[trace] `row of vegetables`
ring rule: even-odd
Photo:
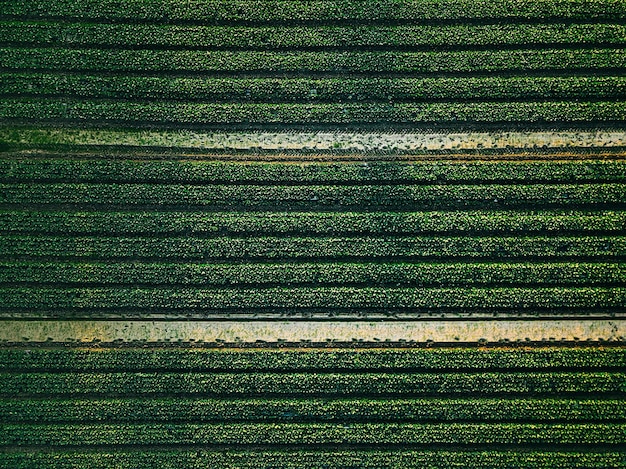
[[[156,371],[177,371],[190,374],[205,371],[221,372],[228,371],[266,371],[287,372],[342,371],[350,372],[379,371],[415,372],[420,370],[445,373],[451,371],[486,372],[523,370],[530,371],[556,371],[565,369],[582,371],[623,370],[626,366],[626,355],[621,347],[572,347],[501,348],[487,347],[378,348],[284,349],[258,348],[131,348],[56,348],[36,347],[0,348],[0,371],[24,372],[29,371],[57,372]],[[530,404],[526,400],[519,410]],[[533,401],[536,405],[540,405],[540,401]]]
[[[357,185],[369,186],[395,184],[498,184],[515,183],[525,184],[538,183],[625,183],[626,179],[623,162],[614,160],[526,161],[500,161],[496,162],[466,161],[461,162],[441,161],[389,162],[371,161],[354,163],[346,162],[305,163],[257,162],[229,162],[205,160],[191,161],[182,159],[158,160],[131,160],[121,157],[99,158],[97,154],[88,159],[66,158],[19,158],[7,157],[0,159],[0,181],[7,183],[30,182],[67,182],[82,183],[123,182],[177,184],[181,183],[269,185],[317,185],[331,184],[352,186]],[[482,134],[477,134],[472,138],[479,139]]]
[[[350,449],[258,449],[250,450],[234,449],[230,450],[192,449],[141,449],[125,450],[117,448],[98,452],[77,450],[39,451],[15,451],[3,454],[0,463],[1,469],[82,469],[86,467],[97,469],[133,469],[139,467],[158,467],[164,469],[176,469],[181,467],[266,468],[269,461],[277,467],[323,469],[330,467],[355,467],[367,469],[377,469],[383,467],[421,468],[470,467],[478,469],[506,469],[513,467],[526,469],[565,468],[571,469],[580,468],[591,469],[624,468],[624,451],[582,451],[578,450],[548,451],[543,449],[531,450],[488,450],[480,449],[450,450],[418,449],[371,449],[366,450]]]
[[[468,20],[549,21],[569,20],[586,21],[598,20],[610,22],[626,18],[626,8],[622,2],[607,0],[586,1],[576,0],[572,1],[552,0],[541,2],[522,0],[494,0],[487,2],[477,2],[469,0],[370,0],[359,2],[352,0],[205,0],[201,2],[182,3],[176,0],[166,0],[156,4],[150,0],[131,0],[121,5],[105,0],[35,0],[27,3],[13,1],[4,7],[2,16],[6,18],[15,17],[37,19],[55,17],[94,21],[168,22],[217,23],[248,22],[339,21],[409,21],[417,23],[432,21]]]
[[[0,413],[3,423],[22,424],[36,423],[47,424],[107,423],[112,424],[148,423],[219,422],[241,423],[246,422],[296,423],[300,422],[389,423],[393,422],[420,423],[485,422],[531,423],[557,423],[565,421],[572,423],[617,423],[626,419],[626,407],[620,399],[581,399],[555,398],[535,399],[513,398],[407,398],[375,399],[353,398],[322,399],[316,398],[235,399],[195,398],[191,399],[157,398],[135,398],[86,399],[82,398],[42,399],[22,400],[0,399]]]
[[[267,211],[316,210],[391,210],[404,211],[448,209],[507,208],[535,209],[540,208],[588,208],[623,207],[626,191],[626,183],[596,184],[526,184],[416,185],[289,185],[285,186],[265,185],[260,186],[223,184],[214,185],[162,184],[68,183],[43,184],[21,183],[12,184],[0,183],[0,204],[67,207],[70,203],[75,208],[101,207],[114,208],[177,208],[181,210],[208,209],[215,211],[236,210],[263,210]]]
[[[140,236],[184,235],[191,236],[313,235],[330,236],[381,235],[395,236],[402,235],[507,235],[543,235],[557,232],[562,235],[577,234],[621,234],[626,224],[626,212],[613,210],[591,211],[553,209],[555,210],[485,210],[401,212],[355,211],[295,212],[236,211],[207,213],[192,211],[100,211],[0,210],[0,229],[6,234],[50,234]]]
[[[626,374],[622,372],[562,371],[474,372],[362,372],[358,371],[342,372],[192,372],[153,371],[149,372],[120,372],[111,371],[96,373],[57,372],[23,373],[1,373],[0,397],[8,398],[45,397],[52,395],[59,397],[161,397],[167,395],[178,398],[183,397],[306,397],[424,397],[484,396],[549,397],[555,394],[570,395],[588,394],[595,399],[612,398],[624,399]],[[623,424],[614,428],[624,437]]]
[[[282,126],[308,124],[357,126],[380,125],[395,126],[412,125],[435,126],[464,123],[469,124],[530,124],[604,122],[626,121],[626,102],[622,101],[488,102],[451,103],[447,102],[421,103],[329,103],[322,104],[262,103],[202,103],[159,101],[154,102],[138,101],[85,101],[68,98],[41,98],[8,98],[0,102],[0,118],[41,121],[71,121],[86,126],[90,123],[173,125],[245,125],[254,128],[273,125]]]
[[[319,311],[325,313],[336,311],[356,314],[399,312],[418,316],[422,312],[438,311],[469,312],[509,312],[516,314],[556,311],[569,316],[584,316],[599,311],[606,314],[612,311],[622,313],[626,299],[626,287],[447,287],[443,288],[355,287],[307,287],[293,288],[285,287],[251,288],[164,287],[158,288],[125,286],[121,287],[77,287],[71,288],[31,287],[0,287],[0,312],[21,311],[23,317],[65,317],[96,317],[108,311],[122,311],[130,317],[146,312],[202,313],[208,316],[236,313],[252,316],[256,313],[280,313],[286,317],[302,311]]]
[[[571,72],[585,70],[589,73],[597,69],[615,70],[626,67],[626,51],[620,47],[522,49],[439,51],[301,51],[297,50],[279,51],[254,51],[148,50],[36,48],[17,48],[1,47],[0,60],[5,71],[10,70],[89,72],[133,72],[137,73],[178,72],[210,74],[225,73],[250,74],[287,72],[307,75],[318,73],[420,74],[449,73],[469,74],[489,72],[520,72],[527,73],[551,71]]]
[[[320,26],[266,26],[258,27],[134,24],[43,22],[11,22],[0,22],[0,35],[5,43],[33,46],[102,47],[137,48],[146,49],[162,47],[172,48],[211,49],[303,49],[348,47],[361,49],[371,47],[377,48],[398,47],[409,49],[416,47],[467,48],[474,46],[487,46],[491,48],[506,46],[536,46],[553,47],[558,44],[569,46],[576,44],[606,45],[623,43],[626,27],[621,24],[586,23],[582,24],[484,24],[418,25]]]
[[[393,78],[350,74],[340,77],[245,77],[205,77],[109,75],[71,73],[21,72],[0,72],[0,93],[7,96],[71,96],[79,98],[118,99],[144,99],[177,101],[244,102],[400,102],[442,100],[452,101],[457,100],[563,100],[570,99],[587,100],[590,96],[602,100],[626,98],[626,76],[599,76],[595,74],[568,76],[517,76],[401,77]]]
[[[106,237],[20,236],[8,235],[0,238],[0,255],[12,258],[50,258],[54,260],[71,259],[155,261],[250,260],[361,260],[392,261],[429,259],[475,261],[483,259],[520,260],[567,260],[571,262],[588,260],[613,261],[623,259],[626,253],[626,236],[549,236],[500,237],[496,236],[472,237],[468,236],[402,237],[284,237],[269,236],[240,238],[225,237],[205,239],[181,236],[163,238],[155,237]]]

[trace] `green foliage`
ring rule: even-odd
[[[204,73],[221,72],[257,73],[262,72],[316,72],[337,73],[349,71],[363,73],[406,73],[411,74],[519,71],[588,69],[613,69],[626,67],[626,51],[619,48],[578,49],[573,54],[571,50],[555,49],[474,50],[448,51],[348,51],[344,52],[330,51],[195,51],[191,50],[99,49],[10,48],[0,48],[0,60],[8,70],[81,71],[121,72],[125,71],[144,72],[200,72]]]
[[[0,415],[5,423],[122,423],[142,422],[147,423],[192,422],[273,422],[277,423],[300,422],[334,422],[355,423],[422,422],[439,423],[461,421],[490,422],[571,422],[613,422],[626,420],[626,408],[621,400],[567,399],[468,398],[384,399],[342,398],[338,399],[258,398],[245,399],[177,398],[111,398],[107,399],[52,399],[18,400],[0,399]]]
[[[1,183],[0,188],[0,204],[66,205],[71,204],[80,207],[96,206],[119,207],[173,207],[186,209],[203,207],[220,210],[235,210],[258,209],[279,211],[292,210],[311,210],[346,209],[356,210],[381,209],[420,210],[494,207],[515,208],[562,207],[601,207],[607,204],[623,204],[626,199],[626,184],[568,184],[554,185],[532,184],[503,185],[497,184],[485,185],[364,185],[360,186],[340,185],[303,185],[269,186],[218,184],[214,185],[146,184],[96,184],[56,183],[44,185],[24,183],[10,184]]]
[[[424,124],[466,122],[492,123],[555,122],[615,121],[626,121],[626,103],[621,101],[576,102],[572,101],[538,102],[422,103],[390,103],[356,104],[351,103],[313,104],[181,103],[177,102],[79,101],[71,99],[6,99],[0,102],[0,118],[13,119],[55,120],[64,119],[87,121],[126,123],[196,124],[367,124],[386,122],[397,124]]]
[[[221,237],[217,238],[168,237],[163,239],[156,237],[90,237],[18,236],[8,235],[0,238],[0,254],[9,257],[22,256],[79,259],[124,259],[140,261],[158,260],[169,261],[174,259],[191,261],[226,260],[339,260],[368,260],[473,259],[497,259],[501,260],[567,258],[572,261],[592,258],[599,261],[625,257],[626,249],[626,236],[557,236],[499,237],[495,236],[475,237],[422,236],[406,237],[284,237],[266,236],[242,238]]]
[[[549,263],[530,262],[526,263],[456,263],[452,262],[440,263],[390,263],[386,262],[374,263],[337,262],[323,263],[308,262],[212,264],[203,263],[111,262],[90,262],[2,261],[0,265],[0,282],[16,282],[51,284],[114,285],[148,285],[165,287],[169,285],[239,287],[282,285],[286,287],[359,285],[364,286],[401,286],[422,287],[479,286],[483,285],[502,286],[583,286],[626,285],[626,265],[622,263],[567,263],[563,262]]]
[[[586,160],[578,161],[503,161],[493,162],[477,161],[451,162],[447,161],[425,162],[341,162],[309,163],[247,162],[243,163],[206,161],[119,160],[113,157],[105,159],[89,159],[81,160],[56,158],[26,159],[8,158],[0,159],[0,181],[10,183],[27,182],[122,183],[209,184],[288,185],[346,185],[369,186],[394,184],[399,185],[477,184],[594,183],[626,183],[625,164],[621,161]]]
[[[341,424],[320,423],[302,424],[230,424],[215,424],[124,424],[106,425],[74,424],[40,425],[35,426],[0,424],[0,444],[13,446],[36,445],[52,446],[121,444],[138,445],[239,444],[253,445],[334,444],[360,445],[369,444],[384,445],[407,444],[506,444],[514,440],[517,444],[625,444],[625,424],[501,424],[497,423],[483,424],[397,424],[393,423]]]
[[[368,0],[361,2],[350,0],[285,0],[255,1],[252,8],[249,0],[205,0],[201,2],[182,2],[175,0],[155,2],[151,0],[131,0],[124,2],[123,8],[117,3],[106,0],[34,0],[27,2],[10,2],[4,7],[3,14],[7,16],[15,15],[30,18],[45,18],[56,17],[86,20],[122,20],[174,22],[181,21],[199,21],[209,24],[220,22],[261,22],[371,20],[403,20],[417,23],[436,20],[486,19],[549,20],[581,20],[604,19],[618,20],[626,18],[626,8],[621,1],[601,0],[588,1],[580,0],[552,0],[539,2],[526,0],[492,0],[488,2],[477,2],[472,0]]]
[[[154,348],[142,349],[134,348],[76,349],[48,349],[44,348],[22,349],[0,348],[0,370],[90,372],[155,370],[188,373],[207,371],[238,371],[242,372],[261,371],[294,372],[384,371],[409,372],[417,370],[446,373],[450,371],[463,370],[469,372],[518,370],[557,371],[565,368],[591,371],[611,369],[619,370],[626,368],[626,353],[624,348],[579,347],[575,348],[543,347],[529,349],[467,348],[365,349],[316,349],[296,350],[256,349]]]
[[[142,47],[147,48],[158,46],[199,48],[235,48],[290,49],[328,47],[408,47],[441,46],[452,47],[544,44],[549,47],[558,44],[622,44],[626,35],[626,26],[618,24],[500,24],[474,25],[439,25],[353,26],[349,25],[333,26],[267,26],[255,27],[129,24],[70,24],[63,22],[0,22],[0,35],[7,43],[22,43],[30,46],[51,44],[68,47],[115,46],[122,48]]]
[[[297,372],[283,373],[253,372],[189,373],[156,371],[148,372],[114,372],[88,373],[63,372],[55,373],[2,373],[0,383],[0,397],[29,397],[54,395],[60,397],[73,397],[159,396],[168,395],[174,397],[286,397],[296,395],[303,397],[387,397],[496,396],[504,395],[519,396],[543,396],[572,393],[577,394],[585,393],[593,394],[595,398],[617,396],[623,398],[625,394],[626,373],[616,372],[477,372],[473,373],[451,372],[447,373],[435,372],[416,373],[398,372]]]
[[[322,77],[267,77],[259,78],[238,76],[230,78],[218,77],[181,77],[93,75],[40,73],[5,73],[0,73],[0,92],[14,96],[27,95],[59,95],[92,98],[184,100],[204,100],[210,102],[327,102],[358,102],[367,101],[400,102],[413,101],[479,99],[490,100],[494,98],[515,100],[526,99],[543,99],[554,100],[577,99],[583,101],[592,97],[607,100],[626,97],[626,77],[614,76],[570,76],[533,77],[517,76],[504,77],[492,76],[468,77],[428,77],[416,78],[398,77],[394,78],[370,76]]]
[[[597,452],[546,451],[536,450],[513,451],[431,450],[408,450],[404,449],[382,450],[378,449],[358,450],[316,450],[268,449],[215,451],[206,449],[128,450],[117,449],[113,451],[103,450],[96,452],[87,451],[23,452],[14,451],[4,454],[0,460],[0,469],[83,469],[87,467],[95,469],[132,469],[140,467],[158,467],[164,469],[176,469],[183,467],[256,468],[266,467],[326,469],[330,467],[378,469],[382,467],[415,468],[431,468],[468,467],[479,469],[508,469],[512,467],[523,469],[586,469],[625,468],[624,457],[626,453],[617,451]]]

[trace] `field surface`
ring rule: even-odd
[[[197,0],[9,0],[0,7],[0,469],[261,468],[626,468],[626,2],[610,0]]]
[[[444,467],[449,464],[485,468],[626,467],[625,432],[626,353],[624,348],[533,348],[331,349],[295,349],[287,351],[262,349],[142,348],[75,349],[22,347],[0,349],[0,468],[25,468],[194,467]]]

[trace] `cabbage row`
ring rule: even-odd
[[[210,239],[183,237],[170,237],[163,239],[152,237],[135,238],[121,237],[90,237],[16,236],[8,235],[0,238],[0,255],[10,257],[18,256],[81,259],[101,259],[109,261],[117,259],[140,260],[176,261],[277,259],[312,260],[348,259],[353,258],[375,260],[388,259],[494,259],[565,259],[569,261],[590,259],[614,261],[626,255],[626,237],[620,236],[488,237],[424,237],[353,237],[349,238],[333,237],[261,237],[235,238],[225,237]]]

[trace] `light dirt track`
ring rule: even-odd
[[[112,342],[121,340],[125,342],[141,341],[150,342],[226,342],[231,343],[278,342],[386,342],[449,343],[461,342],[492,343],[496,342],[595,341],[626,342],[626,320],[551,320],[445,321],[431,320],[407,322],[325,321],[259,321],[249,322],[227,321],[135,321],[129,320],[95,321],[58,320],[48,321],[10,321],[3,321],[0,331],[0,342]]]
[[[351,155],[351,159],[358,159],[358,156],[396,154],[400,155],[425,154],[432,152],[468,152],[495,151],[507,153],[524,151],[530,153],[554,149],[565,155],[592,149],[596,151],[616,149],[626,147],[626,131],[589,131],[501,132],[423,133],[268,132],[197,132],[188,130],[172,131],[135,131],[129,132],[109,130],[35,129],[0,129],[0,141],[10,145],[27,145],[32,144],[90,146],[175,148],[178,153],[187,150],[222,153],[235,152],[255,152],[319,154]]]

